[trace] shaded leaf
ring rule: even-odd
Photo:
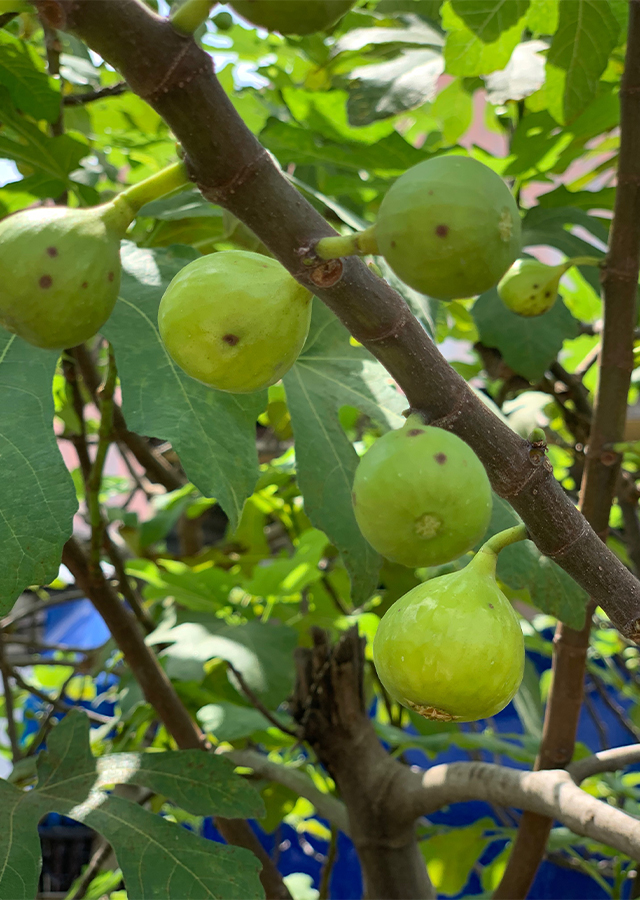
[[[40,753],[37,760],[38,782],[35,790],[23,791],[0,780],[0,795],[4,801],[0,808],[0,896],[20,900],[30,900],[36,894],[41,860],[37,821],[48,812],[56,812],[85,823],[103,835],[114,848],[130,900],[148,900],[161,896],[171,900],[207,900],[264,896],[257,875],[260,864],[250,851],[203,839],[181,827],[130,802],[99,789],[121,770],[127,781],[142,782],[154,790],[168,788],[194,808],[204,809],[208,800],[222,802],[229,815],[244,815],[247,810],[262,811],[261,798],[224,761],[221,769],[216,758],[197,751],[171,751],[159,754],[124,754],[124,763],[119,766],[116,754],[101,761],[100,775],[90,751],[88,719],[84,713],[74,709],[61,720],[48,737],[48,751]],[[200,799],[193,781],[184,778],[185,772],[194,774],[198,769],[220,781],[218,788],[200,784]],[[226,782],[233,786],[225,798],[221,790]],[[215,805],[206,812],[216,813]],[[234,790],[238,805],[233,805]]]
[[[361,535],[352,510],[351,489],[358,458],[339,421],[338,412],[341,406],[350,405],[359,409],[387,429],[401,425],[400,413],[406,408],[406,399],[391,386],[390,376],[364,348],[351,346],[347,331],[327,308],[315,302],[311,328],[304,350],[284,380],[295,439],[297,474],[307,513],[314,525],[325,533],[339,550],[351,579],[355,603],[369,596],[376,583],[380,559]]]
[[[214,810],[217,815],[228,817],[259,817],[264,813],[264,808],[259,794],[248,782],[234,774],[234,766],[224,757],[196,750],[185,750],[156,753],[115,753],[97,759],[97,768],[100,778],[96,786],[102,785],[131,783],[146,788],[169,799],[182,809],[196,815],[209,816]]]
[[[442,7],[443,24],[448,32],[444,53],[447,73],[454,75],[469,76],[486,75],[497,70],[503,70],[507,65],[513,51],[521,39],[524,25],[524,18],[518,20],[508,28],[500,33],[494,41],[486,43],[469,28],[451,4],[451,0],[447,0]],[[508,0],[504,6],[518,5],[512,0]]]
[[[529,6],[529,0],[451,0],[452,7],[455,12],[464,22],[469,29],[484,43],[494,43],[502,33],[517,24],[526,13]]]
[[[211,617],[202,617],[203,623],[185,622],[167,630],[159,628],[147,640],[153,643],[172,643],[162,654],[167,657],[167,672],[175,678],[184,673],[188,680],[202,676],[202,664],[211,659],[217,658],[229,661],[240,673],[251,690],[258,694],[268,708],[275,709],[290,693],[293,683],[293,652],[297,642],[296,632],[287,626],[272,622],[251,621],[237,626],[226,625],[222,620]],[[235,683],[232,674],[229,679]]]
[[[53,429],[54,406],[52,392],[52,383],[58,353],[35,348],[0,327],[0,462],[4,476],[0,499],[0,545],[2,549],[2,564],[0,568],[0,615],[6,614],[22,590],[31,584],[47,584],[57,576],[64,542],[71,536],[73,517],[77,509],[75,489],[58,449]]]
[[[89,151],[88,146],[76,138],[66,134],[50,137],[13,108],[7,89],[0,86],[0,100],[1,120],[4,128],[0,136],[0,157],[11,159],[27,167],[35,169],[38,176],[46,176],[46,184],[54,186],[59,194],[72,184],[68,175],[76,169],[80,161]],[[18,189],[34,192],[31,185],[27,188],[22,182]]]
[[[283,167],[295,162],[296,166],[313,165],[323,166],[330,164],[357,174],[363,168],[383,175],[390,176],[403,173],[406,169],[428,157],[424,152],[413,147],[396,132],[371,145],[345,141],[339,142],[326,139],[316,133],[292,124],[270,119],[260,135],[260,142],[275,154]]]
[[[540,380],[548,367],[556,358],[563,345],[564,339],[576,337],[579,332],[579,325],[559,297],[550,311],[538,317],[526,318],[518,315],[507,308],[500,299],[495,288],[478,298],[473,306],[472,315],[477,326],[482,344],[499,350],[506,364],[515,372],[533,382]]]
[[[125,882],[128,900],[151,900],[160,896],[175,900],[239,900],[264,896],[258,877],[261,864],[255,855],[247,850],[205,839],[120,797],[101,795],[71,810],[70,815],[100,832],[112,845]]]
[[[33,48],[24,41],[18,39],[4,30],[0,30],[0,82],[8,91],[14,105],[19,109],[36,119],[44,119],[49,122],[54,122],[60,114],[61,102],[60,90],[56,81],[48,76],[44,70],[42,62]],[[4,118],[0,112],[0,121]]]
[[[504,583],[514,590],[528,589],[533,604],[542,611],[559,619],[571,628],[579,630],[584,624],[587,594],[569,575],[550,559],[539,552],[532,541],[525,541],[507,547],[498,556],[497,575]],[[508,503],[494,495],[492,519],[485,540],[500,531],[522,522]]]
[[[103,332],[113,345],[122,386],[124,413],[129,427],[141,434],[171,441],[189,478],[205,496],[216,498],[235,527],[245,500],[251,494],[258,475],[255,441],[255,421],[265,404],[265,392],[239,395],[214,390],[185,375],[170,358],[161,341],[157,327],[157,311],[162,294],[171,278],[197,254],[182,247],[177,255],[168,251],[143,250],[125,243],[122,250],[123,272],[119,301]]]
[[[227,702],[220,703],[207,704],[198,711],[197,716],[199,722],[205,731],[211,734],[220,742],[228,741],[230,742],[248,737],[257,731],[261,731],[273,726],[257,709],[250,707],[243,707]]]

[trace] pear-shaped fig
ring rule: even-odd
[[[252,392],[274,384],[288,371],[301,351],[309,329],[311,312],[311,294],[294,280],[277,260],[249,251],[222,251],[196,259],[183,268],[170,283],[161,301],[158,316],[160,335],[172,359],[190,376],[216,389],[237,393]]]
[[[543,314],[552,308],[557,298],[560,279],[569,266],[565,264],[549,266],[534,259],[519,259],[513,264],[500,281],[497,288],[499,296],[508,308],[519,315],[526,317],[533,317]]]
[[[375,549],[390,560],[412,567],[438,565],[451,561],[472,548],[485,533],[491,516],[492,500],[490,484],[483,465],[468,445],[457,436],[440,428],[426,426],[418,414],[409,417],[403,427],[379,438],[360,460],[354,478],[352,498],[356,520],[363,535]]]
[[[515,695],[522,680],[525,654],[523,638],[517,615],[495,580],[496,553],[485,550],[486,545],[463,570],[436,578],[419,585],[395,602],[381,620],[373,643],[373,657],[380,680],[392,699],[430,720],[465,722],[493,716],[505,707]]]
[[[411,168],[396,181],[383,199],[374,228],[374,234],[378,249],[399,278],[414,289],[437,299],[447,300],[474,296],[494,287],[518,255],[521,245],[521,221],[514,198],[502,179],[485,165],[469,157],[443,156],[427,160]]]
[[[127,223],[118,221],[117,212],[109,204],[91,209],[70,209],[63,207],[27,209],[0,221],[0,324],[35,346],[50,349],[72,347],[93,336],[109,317],[117,298],[121,276],[120,239]]]
[[[271,31],[276,31],[282,34],[307,35],[326,30],[345,14],[353,4],[354,0],[235,0],[230,5],[238,13],[253,24]]]

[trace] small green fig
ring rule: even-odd
[[[229,31],[233,26],[233,18],[230,13],[223,11],[215,15],[212,20],[218,31]]]
[[[109,317],[117,298],[121,275],[120,240],[128,223],[111,204],[89,209],[71,209],[60,207],[28,209],[5,218],[0,224],[0,324],[35,346],[50,349],[72,347],[93,336]]]
[[[235,393],[245,393],[262,389],[278,381],[294,363],[302,348],[309,329],[311,313],[311,294],[294,280],[276,260],[253,252],[222,251],[196,259],[181,270],[170,283],[161,301],[158,316],[160,335],[171,358],[190,376],[214,388]]]
[[[437,299],[447,300],[475,296],[488,290],[496,284],[516,258],[521,248],[521,222],[516,203],[509,189],[496,173],[475,159],[461,156],[440,156],[421,162],[404,173],[393,185],[383,199],[374,228],[375,241],[379,250],[398,277],[412,288]]]
[[[556,266],[549,266],[534,259],[518,259],[505,274],[498,284],[498,294],[508,308],[519,315],[526,317],[533,317],[543,314],[552,308],[557,298],[560,279],[570,266],[564,263]]]
[[[522,680],[525,654],[523,638],[517,614],[495,580],[496,554],[485,545],[465,568],[458,572],[438,577],[417,586],[394,603],[381,620],[373,643],[373,655],[377,673],[385,689],[395,701],[429,719],[444,721],[466,722],[493,716],[503,709],[515,695]]]
[[[457,436],[440,428],[426,426],[418,414],[409,416],[403,427],[379,438],[360,460],[354,478],[352,498],[355,516],[362,534],[375,549],[390,560],[412,567],[438,565],[451,561],[472,548],[485,533],[491,516],[492,500],[490,484],[483,465],[468,445]]]
[[[230,5],[238,13],[253,24],[271,31],[276,31],[282,34],[307,35],[326,30],[345,14],[353,4],[354,0],[235,0]]]

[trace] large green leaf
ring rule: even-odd
[[[297,642],[296,632],[287,626],[274,622],[251,621],[241,625],[229,625],[211,616],[201,615],[198,622],[185,621],[169,629],[158,628],[148,639],[153,643],[172,645],[162,652],[167,659],[167,671],[172,677],[192,680],[203,677],[203,663],[214,658],[227,660],[240,673],[250,689],[256,693],[268,708],[274,709],[287,698],[293,686],[293,652]]]
[[[524,26],[524,17],[518,19],[503,31],[499,32],[494,40],[486,42],[470,29],[449,0],[446,1],[442,8],[443,25],[448,31],[444,52],[447,74],[469,76],[486,75],[494,71],[504,69],[508,63],[513,51],[521,39]],[[508,0],[505,6],[520,9],[518,0]],[[498,4],[488,1],[483,6],[497,6]],[[488,33],[495,31],[496,27],[490,25]],[[511,21],[507,12],[505,21]]]
[[[405,398],[391,386],[391,378],[364,348],[351,346],[348,333],[328,309],[315,302],[311,329],[304,351],[284,380],[295,438],[297,474],[305,502],[305,509],[314,525],[324,531],[339,550],[351,578],[356,603],[367,597],[375,587],[380,559],[362,536],[357,526],[351,504],[351,489],[358,458],[339,421],[338,412],[341,406],[349,405],[359,409],[386,428],[400,426],[400,413],[407,407]]]
[[[529,0],[451,0],[451,5],[456,14],[461,18],[469,29],[484,43],[494,43],[503,32],[516,25],[527,12],[529,5]]]
[[[260,135],[261,142],[276,155],[283,167],[293,163],[299,166],[306,165],[325,166],[329,164],[356,174],[363,169],[388,177],[400,174],[413,165],[427,158],[427,154],[411,145],[396,132],[371,145],[344,141],[340,143],[323,138],[315,132],[286,122],[270,119]]]
[[[102,834],[112,846],[122,870],[129,900],[148,900],[161,896],[173,900],[189,897],[205,900],[264,896],[257,877],[258,861],[250,852],[203,839],[169,821],[119,797],[104,792],[101,787],[122,781],[140,784],[167,796],[198,814],[244,815],[261,813],[263,804],[254,790],[237,776],[226,762],[197,751],[171,751],[160,754],[124,754],[120,762],[115,754],[100,761],[99,771],[89,745],[89,722],[83,712],[73,710],[50,733],[47,752],[41,752],[37,759],[38,784],[35,790],[23,791],[5,781],[0,781],[0,897],[16,900],[29,900],[36,895],[41,859],[37,826],[40,818],[48,812],[57,812],[87,824]]]
[[[24,41],[20,40],[9,34],[4,30],[0,30],[0,83],[6,87],[15,106],[36,119],[44,119],[49,122],[55,121],[60,114],[61,100],[59,85],[45,73],[42,62],[33,48]]]
[[[32,584],[46,584],[57,576],[63,545],[70,536],[77,503],[73,483],[60,455],[53,430],[54,407],[52,393],[52,381],[58,354],[36,348],[0,328],[0,461],[4,477],[0,497],[0,545],[2,549],[2,563],[0,567],[0,615],[5,614],[22,590]]]
[[[214,809],[217,815],[228,817],[260,817],[263,813],[263,804],[260,796],[248,782],[234,774],[234,766],[223,757],[196,750],[186,750],[177,752],[147,753],[115,753],[99,758],[96,762],[100,785],[131,783],[148,789],[169,799],[182,809],[196,815],[209,816]]]
[[[183,373],[170,358],[161,341],[157,326],[157,311],[162,294],[171,278],[197,254],[183,247],[177,252],[144,250],[125,243],[122,250],[123,276],[118,304],[102,333],[113,343],[122,387],[124,411],[128,426],[139,433],[171,441],[189,478],[204,495],[217,498],[235,528],[245,500],[252,493],[258,474],[255,441],[255,422],[265,403],[265,392],[237,395],[210,389]]]
[[[620,31],[620,24],[607,0],[563,0],[559,4],[559,23],[548,54],[547,63],[548,78],[553,85],[554,79],[562,84],[562,110],[551,109],[552,113],[556,117],[560,111],[564,121],[570,121],[580,113],[595,96],[599,80],[607,65],[611,51],[615,48]]]
[[[473,307],[472,314],[478,328],[480,340],[485,346],[499,350],[505,362],[513,371],[533,382],[540,380],[550,364],[556,359],[565,339],[576,337],[579,332],[579,325],[562,301],[558,299],[550,311],[536,318],[525,318],[509,310],[501,301],[496,290],[492,289],[478,298]]]
[[[73,184],[68,175],[76,169],[80,161],[89,151],[88,146],[76,138],[66,134],[50,137],[18,112],[13,106],[9,93],[5,87],[0,86],[0,121],[4,127],[0,136],[0,157],[5,157],[34,170],[35,174],[20,184],[20,190],[27,190],[40,196],[51,196],[54,189],[59,194]]]

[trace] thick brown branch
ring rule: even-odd
[[[135,0],[110,0],[105,4],[86,0],[58,0],[67,25],[121,72],[129,85],[162,115],[186,150],[191,172],[206,196],[225,206],[254,232],[299,281],[315,292],[336,314],[356,338],[380,360],[404,390],[412,407],[422,411],[429,420],[454,432],[470,444],[484,463],[497,493],[507,498],[521,515],[540,550],[553,558],[593,596],[623,633],[635,637],[640,613],[640,584],[587,526],[565,493],[542,466],[536,468],[529,456],[528,445],[488,410],[446,362],[399,295],[355,258],[343,261],[341,277],[330,287],[323,287],[323,270],[305,267],[303,261],[319,238],[335,232],[278,170],[239,117],[215,77],[210,57],[190,40],[177,35],[171,26]]]

